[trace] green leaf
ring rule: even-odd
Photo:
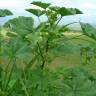
[[[65,25],[62,26],[58,28],[59,33],[63,33],[67,31],[71,31],[70,30],[67,26],[66,28]]]
[[[68,8],[62,7],[58,10],[58,14],[60,14],[62,16],[72,15],[79,14],[83,14],[79,9],[75,8]]]
[[[58,12],[61,16],[63,16],[72,15],[72,14],[69,10],[64,7],[63,7],[59,9]]]
[[[35,15],[35,16],[39,16],[38,17],[44,14],[44,12],[39,9],[27,9],[25,10]]]
[[[44,9],[48,8],[51,4],[49,3],[43,3],[40,1],[35,1],[31,3],[31,4],[35,5]]]
[[[89,73],[88,71],[83,69],[84,68],[75,67],[73,68],[65,69],[64,71],[64,68],[61,68],[59,69],[60,73],[58,71],[56,72],[58,72],[57,75],[59,73],[60,76],[61,74],[61,77],[63,77],[62,89],[64,96],[95,96],[96,94],[96,90],[95,92],[96,88],[96,84],[95,80],[93,81],[90,80],[90,75],[93,79],[95,77],[90,74]]]
[[[15,18],[11,20],[10,19],[7,23],[6,22],[4,26],[8,28],[10,28],[10,30],[17,33],[21,36],[24,36],[28,34],[33,32],[33,26],[34,22],[32,18],[30,17],[18,16],[20,17]]]
[[[76,12],[76,14],[83,14],[83,12],[76,8],[74,9]]]
[[[6,9],[0,9],[0,17],[4,17],[7,16],[12,15],[14,14],[10,11]]]
[[[83,34],[95,40],[96,40],[96,28],[95,28],[91,25],[87,23],[84,23],[80,22],[81,28],[83,32]]]
[[[12,15],[14,14],[10,11],[6,9],[0,9],[0,17],[4,17],[7,16]]]
[[[16,57],[23,60],[27,59],[26,62],[28,59],[26,58],[30,57],[31,49],[28,45],[28,44],[21,43],[23,44],[19,45],[20,46],[22,47],[19,47],[16,53],[15,52]],[[18,45],[17,44],[17,46],[18,46]]]
[[[41,35],[42,31],[44,33],[45,31],[45,33],[48,32],[49,32],[49,24],[46,22],[42,22],[36,27],[36,31],[40,33]]]
[[[31,42],[33,46],[31,47],[34,47],[34,45],[38,44],[36,43],[42,41],[42,36],[41,38],[40,33],[36,32],[35,33],[29,34],[25,37]]]
[[[9,33],[8,31],[6,35],[10,37],[14,37],[18,35],[14,32],[9,31]]]
[[[19,58],[20,60],[26,60],[27,61],[28,59],[27,58],[29,58],[31,52],[31,47],[28,44],[27,42],[25,42],[24,40],[22,40],[22,38],[19,38],[19,37],[14,37],[13,39],[10,38],[10,42],[8,44],[6,44],[6,46],[3,49],[4,50],[4,53],[3,54],[8,57],[13,56],[14,55],[16,58]],[[26,58],[26,59],[25,59]]]
[[[83,14],[83,12],[76,8],[68,8],[68,10],[73,14],[71,15],[79,14]]]
[[[57,12],[60,7],[55,6],[52,6],[48,8],[51,9],[53,11]]]

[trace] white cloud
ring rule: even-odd
[[[91,9],[96,9],[96,0],[77,0],[79,1],[75,1],[73,2],[74,6],[84,9],[85,7],[86,10]]]
[[[96,8],[96,0],[42,0],[42,2],[48,2],[52,3],[52,5],[62,6],[69,7],[75,7],[80,9],[86,14],[91,14],[89,13],[96,14],[96,10],[95,12]],[[0,8],[6,8],[11,10],[15,12],[17,13],[15,14],[19,13],[20,15],[20,11],[22,13],[23,12],[25,11],[23,10],[29,7],[36,8],[37,8],[37,7],[30,4],[30,2],[34,1],[32,0],[0,0]]]
[[[81,6],[87,9],[96,9],[96,5],[94,3],[90,2],[86,2]]]
[[[59,6],[72,7],[73,5],[71,1],[72,0],[64,0],[66,1],[62,0],[50,0],[50,1],[51,4],[52,2],[52,5]],[[49,0],[47,0],[48,2]]]
[[[7,8],[18,7],[16,6],[20,5],[20,1],[19,3],[18,0],[0,0],[0,8]]]
[[[11,8],[19,9],[23,9],[29,6],[30,6],[30,4],[29,0],[0,0],[0,8],[4,8],[13,9]],[[18,11],[19,11],[19,10],[18,9]]]

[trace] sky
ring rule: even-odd
[[[96,15],[96,10],[95,12],[96,8],[96,0],[41,0],[39,1],[45,2],[49,2],[53,4],[54,5],[60,6],[71,7],[75,7],[80,9],[86,14],[87,14],[91,15],[89,14]],[[24,12],[24,8],[25,9],[29,7],[34,7],[32,8],[36,7],[32,5],[29,3],[35,0],[0,0],[0,8],[6,8],[12,10],[15,14],[15,12],[19,14]],[[36,0],[34,1],[38,1],[40,0]]]
[[[82,11],[83,11],[84,14],[79,16],[78,18],[78,15],[75,19],[74,17],[73,20],[76,19],[85,20],[85,21],[89,20],[87,21],[92,22],[95,20],[96,22],[96,17],[95,19],[96,15],[96,0],[34,0],[37,1],[48,2],[52,4],[53,5],[68,7],[74,7],[78,8]],[[0,9],[2,8],[11,10],[14,14],[16,16],[24,15],[25,16],[30,16],[32,15],[24,10],[24,9],[31,8],[37,8],[37,7],[30,4],[30,2],[35,1],[33,0],[0,0]],[[71,19],[70,17],[69,19]]]

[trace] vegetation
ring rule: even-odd
[[[2,27],[6,30],[6,35],[2,34],[2,29],[1,27],[0,40],[0,45],[1,43],[0,52],[0,63],[1,61],[0,68],[0,96],[95,96],[96,94],[96,75],[95,77],[96,71],[91,70],[90,72],[89,67],[90,66],[91,66],[95,67],[96,61],[96,29],[89,24],[81,23],[83,22],[78,22],[81,26],[82,32],[77,35],[66,35],[66,33],[71,33],[69,29],[68,30],[68,26],[76,22],[60,26],[58,25],[63,17],[66,16],[79,14],[83,14],[79,9],[75,8],[69,8],[54,6],[50,6],[52,5],[48,3],[36,2],[37,1],[31,3],[41,8],[43,10],[37,9],[26,9],[26,11],[30,12],[36,16],[37,16],[39,23],[39,25],[35,27],[34,26],[35,23],[33,18],[31,17],[27,17],[21,16],[8,21]],[[77,51],[80,52],[80,56],[82,64],[76,67],[68,68],[62,66],[54,69],[55,70],[51,70],[50,66],[56,58],[61,58],[66,55],[71,54],[75,54]],[[10,13],[7,14],[4,10],[0,10],[0,18],[2,15],[2,17],[6,15],[12,15],[11,11],[7,11]],[[46,22],[41,22],[40,17],[40,16],[44,15],[48,18]],[[79,43],[75,42],[79,40]],[[87,44],[86,44],[82,42],[87,42]],[[52,66],[55,67],[55,64]]]

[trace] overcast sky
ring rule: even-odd
[[[60,6],[71,7],[75,7],[81,9],[85,14],[90,15],[96,15],[96,0],[41,0],[43,2],[49,2],[53,4],[54,5]],[[30,4],[30,2],[34,1],[32,0],[0,0],[0,8],[6,8],[11,10],[15,13],[17,14],[18,12],[18,14],[23,13],[25,13],[24,10],[25,9],[32,6],[32,7],[36,7]],[[40,1],[40,0],[36,0],[39,1]]]

